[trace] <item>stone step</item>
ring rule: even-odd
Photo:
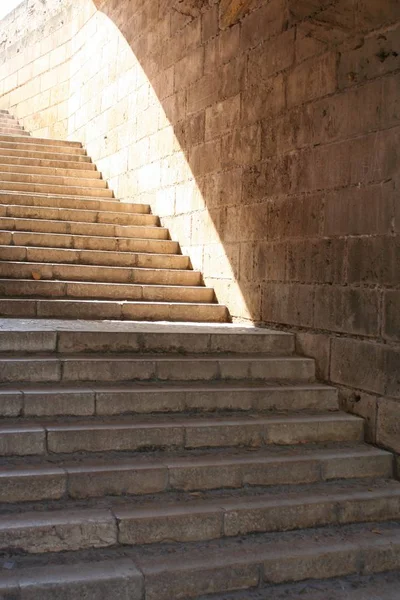
[[[77,282],[71,281],[60,282],[56,281],[45,281],[0,279],[0,295],[5,298],[10,297],[49,298],[91,299],[96,300],[139,301],[189,303],[203,303],[210,304],[215,302],[215,294],[213,289],[200,286],[147,285],[110,283]]]
[[[52,208],[74,209],[104,212],[120,212],[128,214],[134,213],[143,214],[150,214],[150,206],[145,204],[125,203],[115,200],[99,199],[91,197],[87,198],[58,195],[53,195],[33,194],[13,192],[0,192],[0,205],[17,205],[43,207]]]
[[[6,136],[12,136],[13,138],[16,136],[30,136],[29,132],[24,131],[22,128],[15,126],[17,127],[8,127],[0,125],[0,135],[3,139]]]
[[[26,385],[20,384],[15,387],[3,387],[0,391],[0,417],[87,416],[115,416],[144,414],[189,412],[204,413],[220,411],[237,411],[245,413],[249,411],[264,412],[280,411],[278,412],[304,411],[325,412],[338,410],[337,389],[314,383],[289,385],[258,384],[251,382],[226,382],[192,383],[188,385],[170,383],[162,384],[141,384],[115,385],[94,384],[90,386],[70,384],[66,387],[60,384],[42,385]]]
[[[21,352],[94,353],[106,352],[129,353],[138,352],[143,353],[208,353],[259,353],[283,356],[293,354],[294,350],[294,334],[275,330],[227,324],[219,325],[196,325],[160,323],[120,323],[102,324],[80,321],[72,325],[69,321],[46,322],[38,321],[27,324],[22,321],[16,320],[8,323],[3,322],[0,332],[0,352]],[[335,390],[322,385],[324,389]]]
[[[131,225],[127,226],[104,223],[72,222],[57,220],[12,218],[10,217],[0,217],[0,229],[10,231],[50,233],[67,234],[71,235],[108,238],[112,237],[119,238],[138,238],[150,240],[169,240],[169,232],[166,228],[154,226],[139,226]]]
[[[234,592],[221,595],[203,596],[196,600],[317,600],[399,600],[400,572],[390,572],[389,573],[360,576],[356,575],[328,580],[321,580],[264,587],[250,591]]]
[[[113,191],[107,188],[87,187],[77,185],[72,186],[51,184],[27,183],[21,183],[13,181],[9,182],[3,180],[0,184],[1,190],[18,191],[30,193],[56,194],[78,196],[93,196],[98,197],[113,198]]]
[[[101,179],[101,173],[95,169],[89,169],[85,170],[71,167],[63,168],[52,166],[41,166],[40,161],[28,160],[24,163],[19,162],[12,163],[11,160],[6,163],[2,162],[3,158],[0,158],[0,171],[4,173],[12,173],[52,176],[70,177],[88,179],[92,180],[97,179]],[[81,162],[76,164],[81,165]]]
[[[0,428],[0,456],[21,456],[53,454],[100,453],[115,451],[142,451],[146,450],[220,448],[249,446],[255,448],[271,445],[290,445],[310,443],[341,442],[354,442],[363,440],[364,424],[362,419],[345,413],[313,414],[271,416],[262,415],[244,416],[217,416],[212,417],[200,416],[160,416],[117,419],[107,418],[99,422],[97,418],[62,422],[60,417],[55,424],[21,419],[15,424],[2,424]]]
[[[26,205],[20,204],[2,204],[0,201],[0,218],[4,217],[22,219],[37,219],[49,221],[53,221],[58,220],[77,223],[101,223],[117,225],[159,226],[159,218],[154,215],[146,213],[138,213],[118,211],[114,212],[101,209],[101,199],[99,202],[100,210],[91,210],[80,208],[61,208],[48,206],[51,202],[47,199],[47,206]]]
[[[48,300],[9,298],[0,300],[0,316],[12,318],[22,317],[27,318],[51,319],[116,320],[143,321],[180,321],[198,323],[226,323],[230,317],[226,306],[215,304],[211,304],[152,302],[108,301],[94,300]]]
[[[91,161],[90,157],[80,157],[77,160],[68,160],[62,159],[58,160],[54,160],[50,158],[34,158],[24,157],[17,152],[3,151],[0,150],[0,163],[3,167],[4,165],[17,166],[26,166],[32,168],[48,168],[54,170],[59,168],[74,171],[72,172],[78,176],[78,171],[96,172],[96,166]],[[82,158],[86,159],[82,162]]]
[[[129,559],[120,559],[113,561],[100,561],[84,564],[56,566],[48,568],[41,568],[23,569],[17,573],[12,572],[0,575],[0,597],[5,599],[12,598],[17,600],[21,598],[35,600],[74,600],[80,598],[87,600],[96,600],[113,598],[124,600],[143,600],[144,579],[142,574]]]
[[[72,249],[48,248],[0,245],[0,255],[2,260],[15,261],[42,262],[70,264],[80,264],[100,266],[114,266],[180,270],[190,269],[190,262],[189,257],[183,255],[119,252],[87,250],[81,249]]]
[[[72,153],[60,152],[58,146],[50,152],[42,148],[26,144],[7,144],[4,142],[0,144],[0,162],[3,162],[3,157],[15,157],[19,159],[43,159],[52,163],[62,161],[70,164],[85,163],[85,168],[88,168],[86,164],[92,164],[90,157],[82,153]],[[39,150],[35,148],[41,148]]]
[[[130,283],[153,285],[200,286],[202,280],[200,272],[191,270],[143,268],[135,267],[103,266],[96,266],[80,264],[48,264],[41,262],[27,262],[1,261],[0,266],[0,278],[15,279],[28,279],[89,282],[108,283]]]
[[[117,354],[77,353],[79,354],[63,354],[13,355],[5,354],[0,356],[0,382],[5,383],[28,382],[88,382],[169,381],[208,381],[241,380],[304,382],[314,381],[315,373],[315,364],[313,359],[295,356],[274,356],[259,354],[239,354],[231,355],[226,353],[181,355],[177,354]]]
[[[296,532],[261,534],[247,538],[229,538],[194,544],[155,545],[133,548],[127,547],[81,551],[73,555],[51,554],[15,556],[17,567],[12,571],[2,570],[0,577],[0,592],[10,595],[22,593],[23,599],[58,600],[62,598],[86,598],[90,600],[114,597],[128,600],[142,600],[145,594],[146,600],[185,600],[205,594],[225,594],[215,600],[228,600],[227,591],[248,590],[240,599],[265,598],[275,600],[274,596],[261,594],[284,590],[280,584],[290,581],[323,580],[328,595],[332,583],[328,578],[356,575],[369,578],[371,574],[400,568],[400,527],[383,523],[364,526],[328,527],[306,531],[301,536]],[[392,600],[391,596],[366,596],[348,595],[348,600]],[[303,594],[298,597],[310,600],[328,600],[327,594],[314,598]],[[387,573],[381,576],[396,582],[398,576]],[[312,582],[303,584],[314,589]],[[285,598],[297,599],[289,594]],[[85,529],[91,532],[89,523]],[[343,593],[337,597],[344,600]],[[106,519],[102,528],[106,530]],[[355,591],[352,585],[350,595]]]
[[[78,235],[61,234],[26,232],[28,231],[12,231],[0,230],[0,243],[3,245],[21,245],[41,248],[45,247],[64,248],[84,250],[120,252],[134,252],[158,254],[178,254],[180,251],[178,242],[169,240],[111,237],[102,237]]]
[[[72,153],[78,150],[84,152],[81,142],[76,141],[60,140],[48,139],[35,137],[31,137],[30,139],[24,142],[35,146],[54,147],[65,149],[69,150]],[[0,134],[0,145],[3,146],[3,143],[10,143],[9,137],[1,136]],[[15,143],[19,143],[18,136],[15,136]]]
[[[107,182],[100,178],[93,178],[85,179],[81,177],[69,176],[63,176],[60,172],[55,175],[49,175],[41,173],[32,173],[34,174],[2,171],[0,167],[0,186],[3,186],[3,182],[24,183],[32,183],[62,186],[89,187],[103,189],[107,188]]]
[[[15,118],[10,115],[8,115],[0,114],[0,124],[7,124],[10,126],[18,126],[22,127],[16,118]]]
[[[390,453],[361,444],[348,447],[301,446],[296,453],[283,449],[258,451],[231,450],[200,452],[187,450],[185,454],[163,452],[142,456],[104,458],[96,460],[89,457],[81,457],[76,461],[63,457],[58,461],[33,463],[25,456],[22,464],[4,463],[0,468],[0,503],[35,502],[47,500],[85,499],[106,496],[146,495],[159,493],[208,491],[222,489],[242,489],[254,486],[267,486],[307,484],[338,479],[377,478],[390,478],[393,473],[393,459]]]
[[[107,509],[77,508],[4,514],[0,516],[0,550],[12,549],[35,554],[72,551],[121,545],[134,546],[170,542],[198,542],[253,533],[281,532],[325,526],[337,526],[353,523],[396,520],[400,509],[400,483],[390,480],[368,480],[364,482],[333,482],[290,487],[253,495],[251,490],[245,493],[232,490],[228,493],[209,492],[200,500],[194,500],[189,494],[180,493],[178,503],[162,494],[133,505],[116,505]]]
[[[7,205],[42,206],[49,208],[71,208],[103,211],[114,212],[150,214],[150,205],[140,203],[122,202],[117,199],[110,199],[57,194],[30,193],[7,191],[0,191],[0,205],[4,204]]]

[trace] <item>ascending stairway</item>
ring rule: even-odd
[[[201,273],[191,269],[189,258],[180,253],[179,244],[171,240],[167,229],[160,226],[159,218],[151,214],[149,205],[122,203],[116,200],[79,142],[49,140],[30,137],[10,114],[0,110],[0,299],[0,316],[7,316],[147,320],[164,320],[222,322],[228,319],[227,308],[216,303],[214,291],[203,285]]]
[[[294,334],[227,324],[104,322],[101,318],[224,320],[226,309],[213,303],[213,293],[200,285],[200,274],[192,271],[176,245],[144,206],[126,206],[115,201],[79,145],[1,136],[2,161],[2,192],[1,313],[15,318],[0,320],[0,600],[399,600],[400,539],[400,483],[394,479],[394,459],[388,451],[365,444],[363,419],[340,411],[337,389],[316,383],[314,359],[296,356]],[[20,315],[76,318],[72,320],[18,319]],[[88,322],[77,317],[100,319]]]

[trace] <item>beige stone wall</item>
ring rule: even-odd
[[[215,287],[219,300],[227,304],[233,316],[298,331],[298,350],[317,358],[321,377],[340,387],[345,408],[367,417],[370,440],[400,451],[400,204],[399,200],[400,96],[400,3],[396,0],[114,0],[76,2],[58,13],[56,0],[46,0],[52,8],[51,20],[32,14],[32,22],[40,31],[13,31],[0,65],[0,108],[9,108],[34,134],[82,140],[120,198],[148,201],[204,274],[206,283]]]

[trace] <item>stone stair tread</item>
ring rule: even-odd
[[[134,219],[145,221],[142,226],[158,226],[158,217],[149,213],[135,213],[127,211],[94,210],[82,208],[73,208],[16,204],[0,204],[0,210],[4,207],[4,216],[14,218],[12,212],[20,213],[26,211],[31,214],[28,216],[17,214],[17,218],[28,218],[37,219],[41,212],[46,217],[45,213],[49,211],[52,213],[51,219],[54,220],[54,212],[62,221],[85,223],[105,223],[118,224],[118,219],[123,219],[123,217],[128,217],[134,221]],[[120,223],[123,225],[129,225],[129,223]],[[84,215],[88,219],[81,219]],[[114,218],[114,220],[107,221],[107,218],[111,219]],[[133,221],[132,225],[136,224]]]
[[[140,452],[113,452],[99,453],[94,456],[87,452],[77,456],[65,454],[42,456],[0,457],[0,477],[4,477],[10,474],[40,473],[49,470],[65,470],[72,469],[79,471],[124,469],[151,469],[170,466],[185,467],[193,466],[200,467],[211,465],[227,465],[257,463],[262,464],[275,463],[295,463],[302,461],[328,459],[335,457],[343,459],[359,457],[392,457],[390,452],[370,445],[362,441],[343,442],[307,443],[302,445],[284,446],[279,445],[260,448],[232,447],[226,448],[171,450]],[[364,478],[362,472],[356,475]],[[358,479],[354,475],[352,479]]]
[[[367,478],[363,479],[322,480],[311,483],[249,487],[230,489],[222,488],[197,492],[175,491],[168,491],[146,495],[134,495],[128,498],[122,497],[105,496],[102,500],[90,499],[80,500],[68,499],[61,502],[50,502],[45,506],[39,504],[27,505],[23,503],[10,506],[1,504],[0,521],[0,531],[14,526],[13,520],[18,524],[49,522],[66,520],[71,516],[81,521],[85,521],[85,516],[95,519],[98,512],[105,512],[120,521],[133,517],[140,519],[150,516],[154,519],[160,517],[192,513],[226,512],[253,509],[271,509],[275,507],[304,506],[305,504],[332,503],[361,499],[392,498],[400,500],[400,482],[385,478]],[[71,475],[82,471],[81,466],[68,465],[48,467],[54,469],[67,470]],[[338,519],[338,515],[332,514],[332,524]],[[365,514],[365,522],[379,519],[369,519]],[[336,511],[331,507],[332,513]]]
[[[20,164],[18,160],[12,164],[11,160],[7,163],[3,162],[4,157],[0,157],[0,172],[5,173],[45,175],[55,175],[59,174],[62,176],[72,176],[87,179],[101,179],[101,173],[96,168],[84,170],[71,168],[56,167],[24,164]]]
[[[22,192],[6,191],[0,190],[0,200],[4,200],[5,205],[9,201],[21,200],[23,202],[29,198],[35,201],[36,199],[50,202],[51,204],[50,208],[54,208],[54,203],[65,201],[70,202],[75,200],[78,203],[86,202],[94,204],[98,203],[98,210],[104,206],[112,206],[124,208],[127,213],[136,212],[142,214],[150,214],[150,206],[146,204],[128,203],[123,203],[116,199],[112,199],[96,198],[92,196],[84,198],[81,196],[59,195],[45,194],[37,192]],[[32,206],[28,204],[25,206]],[[93,208],[92,210],[97,210]]]
[[[60,194],[68,194],[80,196],[95,196],[109,198],[114,198],[113,191],[108,188],[94,188],[90,186],[88,187],[76,185],[39,183],[34,182],[30,183],[2,181],[0,185],[3,190],[24,191],[36,191],[45,193]]]
[[[96,167],[94,163],[91,162],[90,157],[83,155],[84,161],[80,160],[54,159],[50,158],[27,157],[19,154],[15,154],[11,151],[6,154],[0,149],[0,163],[10,165],[21,165],[53,168],[55,169],[59,168],[72,169],[75,171],[83,170],[96,171]],[[83,159],[81,155],[79,159]]]
[[[56,263],[52,264],[47,262],[28,261],[24,260],[20,261],[10,261],[4,260],[0,262],[0,273],[2,273],[1,267],[28,267],[34,270],[48,267],[52,270],[63,269],[81,270],[86,270],[91,271],[96,268],[106,270],[110,273],[122,273],[127,271],[127,276],[134,277],[134,272],[138,270],[142,273],[152,273],[162,275],[170,273],[173,276],[181,276],[185,278],[189,281],[200,281],[201,273],[190,269],[176,269],[172,270],[168,268],[138,267],[134,266],[100,265],[73,263]],[[126,283],[136,283],[134,279],[132,280],[127,280]],[[46,279],[46,274],[44,274],[42,281],[47,281],[51,279]],[[94,281],[90,277],[81,281]],[[54,278],[53,282],[58,280],[65,281],[64,279],[58,279]],[[115,281],[115,283],[125,283],[121,281]],[[7,276],[1,276],[1,278],[7,278]],[[62,273],[58,271],[58,276]],[[18,279],[20,282],[20,275]],[[182,285],[179,283],[175,285]]]
[[[36,143],[42,144],[46,146],[50,146],[73,147],[83,149],[82,143],[78,141],[58,140],[54,139],[34,137],[32,136],[30,139],[32,144],[38,144]],[[4,136],[0,135],[0,146],[3,141]],[[14,137],[19,138],[19,135]]]
[[[33,233],[38,232],[44,229],[43,233],[59,233],[73,235],[82,235],[88,237],[92,237],[94,232],[94,237],[122,237],[132,239],[138,238],[143,239],[159,239],[169,241],[169,233],[167,229],[160,226],[144,225],[122,225],[107,223],[76,222],[70,221],[54,220],[35,218],[35,219],[12,217],[0,217],[0,226],[3,230],[8,224],[10,227],[9,231],[16,231],[19,233],[27,230]],[[104,236],[99,236],[100,232],[104,232]]]
[[[75,253],[79,255],[80,258],[84,258],[85,256],[94,255],[101,260],[111,255],[124,256],[132,259],[143,256],[154,258],[179,259],[183,262],[189,259],[186,256],[174,253],[164,253],[150,252],[146,253],[142,252],[126,251],[97,250],[93,250],[82,248],[60,248],[49,246],[39,247],[41,246],[22,245],[16,244],[12,245],[4,245],[0,244],[0,251],[12,249],[30,251],[35,250],[50,252],[60,253],[61,256]],[[100,266],[103,264],[102,263],[86,263],[94,266]],[[167,267],[171,269],[175,267]]]
[[[68,186],[103,188],[107,190],[108,186],[105,180],[100,178],[86,178],[80,177],[78,178],[73,175],[63,175],[60,173],[50,175],[42,173],[20,173],[13,171],[2,171],[0,167],[0,184],[13,182],[18,183],[54,185]]]
[[[346,577],[323,580],[306,581],[301,583],[283,584],[263,587],[253,590],[226,593],[216,595],[199,597],[194,600],[399,600],[400,572],[388,572],[383,574],[365,575],[354,575]]]
[[[78,320],[73,324],[68,320],[48,319],[50,320],[35,319],[27,321],[23,319],[0,319],[0,332],[9,331],[17,332],[26,335],[39,330],[55,336],[59,334],[78,334],[83,331],[88,332],[135,332],[164,334],[175,333],[193,334],[197,333],[235,335],[242,334],[259,337],[277,336],[281,338],[293,338],[294,334],[291,332],[254,326],[243,323],[223,323],[219,324],[205,323],[198,324],[188,323],[158,322],[145,321],[133,322],[122,322],[118,321],[110,322],[101,322],[86,320]]]
[[[124,252],[160,253],[181,255],[179,250],[179,246],[177,242],[166,239],[133,238],[117,236],[116,237],[106,236],[84,235],[64,233],[38,232],[25,231],[22,229],[12,230],[0,229],[0,236],[3,243],[8,240],[8,245],[17,242],[19,246],[26,244],[36,248],[45,248],[53,245],[57,248],[63,248],[79,250]],[[129,245],[135,246],[135,243],[141,250],[130,249]],[[166,248],[165,252],[160,251],[162,247]]]
[[[182,302],[122,301],[117,301],[74,299],[36,299],[7,297],[7,299],[0,299],[0,317],[14,317],[57,319],[92,319],[108,320],[184,322],[211,323],[223,323],[228,321],[229,313],[225,306],[215,303]]]
[[[390,551],[400,547],[400,527],[394,523],[378,523],[359,526],[327,527],[296,532],[261,534],[247,538],[240,537],[197,543],[163,544],[149,546],[93,549],[71,553],[50,553],[34,555],[16,555],[14,559],[14,570],[0,573],[0,590],[11,591],[29,587],[33,593],[47,591],[49,599],[57,598],[61,592],[68,593],[71,583],[77,585],[84,583],[85,593],[89,588],[93,599],[99,597],[106,583],[112,582],[111,594],[124,593],[132,600],[142,600],[144,582],[136,579],[138,571],[146,581],[146,600],[163,600],[195,598],[202,594],[222,593],[257,586],[261,578],[262,585],[269,587],[283,582],[285,570],[291,569],[293,581],[324,578],[355,574],[364,575],[397,568],[399,561],[394,554],[389,558]],[[353,600],[366,600],[361,597]]]
[[[102,431],[109,429],[134,430],[138,428],[155,428],[160,429],[174,427],[186,427],[197,426],[207,428],[219,427],[221,425],[227,426],[248,425],[259,425],[290,424],[347,423],[362,424],[363,420],[357,416],[342,412],[322,412],[306,411],[284,414],[267,414],[254,412],[246,414],[234,412],[226,414],[215,413],[211,415],[186,412],[162,414],[136,415],[134,419],[130,416],[120,416],[53,417],[23,418],[2,420],[0,427],[0,433],[8,433],[19,430],[24,431],[45,431],[81,431],[85,430]],[[314,442],[304,440],[304,444]],[[360,440],[346,440],[355,442]]]
[[[84,165],[92,164],[91,159],[86,154],[76,153],[69,154],[66,152],[38,150],[39,146],[28,147],[25,145],[23,149],[15,148],[16,144],[9,144],[13,147],[4,147],[4,143],[0,147],[0,156],[21,158],[38,159],[49,161],[61,162],[70,162],[74,163],[79,162],[86,164]],[[25,140],[30,138],[24,138]]]

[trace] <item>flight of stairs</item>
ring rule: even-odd
[[[337,389],[315,382],[315,360],[296,356],[294,334],[229,324],[148,323],[142,320],[224,321],[229,317],[180,252],[145,206],[118,204],[78,144],[0,136],[1,237],[0,299],[0,600],[330,600],[398,600],[400,578],[400,483],[394,479],[393,455],[365,443],[363,419],[339,411]],[[9,131],[12,118],[1,114]],[[78,175],[83,187],[74,186]]]
[[[168,230],[160,226],[159,218],[151,214],[149,205],[118,202],[79,142],[57,141],[30,137],[9,113],[0,110],[0,316],[17,317],[73,318],[223,322],[229,318],[227,308],[216,303],[214,290],[203,285],[201,273],[191,269],[189,257],[181,255],[178,243],[170,239]]]
[[[0,598],[23,600],[107,600],[112,597],[125,600],[241,599],[387,600],[397,587],[400,564],[400,483],[394,480],[392,454],[364,443],[363,419],[338,411],[337,390],[315,382],[314,360],[294,355],[294,337],[290,334],[235,326],[80,322],[15,321],[6,319],[0,322]],[[326,584],[332,595],[313,595]],[[389,595],[372,595],[377,586]],[[335,596],[341,588],[349,595]]]

